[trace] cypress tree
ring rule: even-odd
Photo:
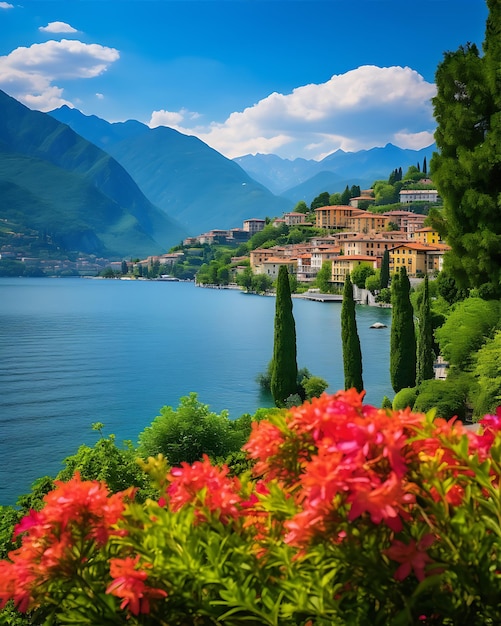
[[[349,273],[346,277],[344,286],[341,316],[341,329],[343,352],[343,357],[345,388],[346,390],[355,387],[359,392],[363,390],[362,367],[362,355],[356,320],[355,303],[353,296],[353,288]]]
[[[413,309],[410,299],[410,283],[404,266],[402,266],[399,273],[393,275],[391,288],[392,322],[390,340],[390,376],[393,389],[397,392],[406,387],[414,387],[416,383],[416,340],[413,315]]]
[[[417,349],[418,347],[417,358],[417,370],[416,383],[418,384],[425,380],[434,378],[434,372],[433,365],[434,361],[433,342],[433,332],[430,305],[428,276],[425,276],[424,283],[423,297],[419,309],[419,327]]]
[[[279,270],[277,281],[276,293],[273,358],[271,368],[271,391],[276,405],[280,407],[285,406],[285,400],[291,395],[298,393],[297,377],[298,373],[295,323],[292,308],[292,302],[288,272],[286,267],[282,265]]]
[[[389,267],[389,251],[386,249],[383,254],[380,273],[380,289],[388,288],[389,283],[390,274]]]

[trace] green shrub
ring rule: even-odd
[[[392,407],[395,410],[400,410],[404,409],[408,407],[413,408],[417,397],[417,387],[408,387],[400,390],[395,396],[393,400]]]

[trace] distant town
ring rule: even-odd
[[[425,226],[426,215],[403,209],[378,214],[359,208],[360,204],[374,201],[373,190],[361,191],[361,196],[351,198],[349,205],[324,206],[314,210],[315,222],[308,221],[308,213],[290,212],[270,222],[264,219],[252,218],[245,220],[242,227],[225,230],[216,229],[184,240],[182,249],[164,255],[154,256],[134,262],[132,270],[141,268],[141,276],[154,264],[159,264],[161,274],[168,274],[174,266],[192,253],[192,248],[207,245],[222,245],[237,246],[248,241],[269,223],[277,228],[281,226],[321,229],[326,235],[315,235],[300,243],[258,247],[249,251],[248,255],[232,257],[230,282],[235,282],[237,275],[250,265],[253,274],[266,276],[273,280],[277,278],[280,266],[285,265],[300,283],[312,283],[325,262],[330,261],[332,269],[330,280],[333,286],[343,286],[347,274],[363,263],[368,264],[375,270],[380,268],[384,252],[388,249],[390,269],[394,273],[402,264],[410,277],[418,277],[439,272],[442,268],[444,254],[450,248],[441,239],[437,230],[430,226]],[[400,197],[402,205],[418,202],[437,204],[439,200],[437,191],[432,189],[419,190],[402,190]],[[114,271],[120,272],[122,268],[121,262],[114,262],[109,265]]]

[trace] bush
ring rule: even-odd
[[[229,476],[228,468],[211,464],[208,458],[170,469],[162,458],[151,458],[143,465],[161,496],[137,504],[131,490],[112,495],[104,483],[75,477],[46,494],[41,512],[28,515],[17,528],[23,546],[0,563],[0,607],[10,600],[35,624],[129,625],[164,624],[199,624],[283,626],[349,624],[469,624],[493,626],[501,622],[499,595],[501,563],[501,524],[498,513],[501,508],[501,414],[485,416],[479,435],[439,418],[402,411],[393,412],[362,405],[362,395],[350,390],[277,412],[254,424],[252,434],[244,449],[253,466],[253,475]]]
[[[400,410],[404,409],[408,407],[412,409],[414,407],[418,392],[416,387],[411,388],[407,387],[400,390],[395,396],[392,404],[393,410]]]
[[[219,415],[210,411],[208,406],[199,402],[197,393],[192,393],[188,396],[181,398],[179,406],[176,410],[168,406],[163,407],[150,426],[140,433],[138,452],[143,458],[163,454],[168,460],[171,465],[178,465],[184,462],[191,463],[202,458],[204,454],[214,459],[219,458],[224,458],[233,451],[238,451],[246,440],[248,433],[244,430],[236,430],[229,419],[227,411],[224,411]]]
[[[469,387],[466,377],[462,376],[454,380],[452,377],[445,380],[435,380],[435,379],[423,381],[419,387],[419,393],[413,407],[416,412],[426,412],[434,408],[437,412],[437,414],[445,419],[450,419],[456,416],[463,421],[466,417],[467,409],[467,402]]]
[[[469,298],[456,304],[444,324],[434,332],[439,345],[441,353],[450,364],[462,370],[466,370],[471,363],[471,357],[493,333],[495,328],[499,325],[501,306],[500,301],[488,301],[477,298]]]

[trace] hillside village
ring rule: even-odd
[[[331,264],[330,282],[334,288],[343,286],[346,275],[362,264],[368,264],[375,270],[380,269],[384,251],[388,249],[391,274],[403,265],[410,277],[418,277],[439,272],[442,268],[444,254],[449,248],[440,238],[439,232],[429,226],[425,226],[426,215],[407,210],[404,206],[417,202],[436,204],[440,201],[435,189],[401,190],[399,196],[401,208],[381,213],[375,213],[358,207],[374,201],[374,190],[361,191],[361,196],[351,198],[348,205],[330,205],[314,209],[314,222],[309,214],[293,211],[271,221],[273,226],[313,228],[326,234],[312,236],[300,243],[258,247],[249,251],[248,255],[232,257],[230,283],[249,265],[254,275],[264,275],[273,281],[278,277],[279,268],[283,265],[302,283],[313,283],[326,260]],[[149,257],[136,263],[134,268],[141,267],[144,272],[155,263],[160,264],[161,272],[166,274],[189,253],[192,248],[206,244],[238,245],[264,229],[267,224],[265,219],[250,218],[244,221],[242,227],[229,230],[213,230],[184,240],[182,249],[165,255]],[[112,268],[120,272],[120,263],[113,263]],[[428,178],[423,183],[432,183]]]

